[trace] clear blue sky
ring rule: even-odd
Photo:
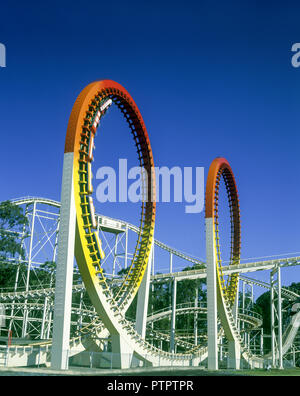
[[[117,1],[96,1],[6,2],[1,5],[0,22],[0,40],[7,48],[7,67],[0,70],[1,183],[0,200],[29,195],[43,196],[59,200],[64,143],[68,120],[74,101],[81,90],[90,82],[103,79],[111,79],[120,83],[130,92],[140,109],[148,129],[156,166],[204,166],[206,175],[211,162],[217,155],[226,157],[234,170],[240,195],[242,223],[242,254],[243,258],[265,256],[300,251],[299,166],[299,148],[300,70],[291,66],[291,48],[293,43],[300,42],[299,2],[242,1]],[[184,204],[158,204],[156,238],[198,257],[204,257],[204,214],[184,214]],[[123,134],[119,139],[115,129],[121,121],[113,109],[104,124],[103,136],[96,145],[103,154],[98,165],[107,165],[115,153],[125,153],[127,137],[122,145]],[[126,219],[127,213],[125,203],[116,208],[98,209],[109,215]]]

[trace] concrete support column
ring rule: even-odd
[[[112,366],[112,368],[118,368],[123,369],[132,367],[131,366],[132,359],[133,355],[133,351],[132,350],[126,342],[123,335],[117,334],[111,334],[112,352],[111,360]]]
[[[214,245],[214,227],[212,218],[206,218],[206,252],[207,274],[207,323],[208,345],[208,370],[218,370],[218,354],[217,335],[218,331],[217,326],[217,289],[216,266],[216,261]]]
[[[236,370],[240,369],[240,344],[237,342],[233,340],[229,340],[228,343],[228,366],[226,366],[230,369],[236,369]]]
[[[71,312],[72,294],[73,269],[74,261],[75,228],[76,222],[76,213],[73,186],[73,153],[65,153],[64,158],[61,199],[60,220],[60,224],[58,240],[56,280],[54,314],[52,351],[51,362],[51,367],[55,369],[68,369],[68,363]]]
[[[140,334],[143,339],[145,339],[146,333],[147,316],[148,312],[149,298],[150,285],[151,269],[153,270],[154,243],[153,242],[151,249],[146,270],[140,286],[139,288],[137,300],[136,321],[135,328],[138,334]],[[141,364],[136,357],[133,357],[133,365],[136,366],[142,365]],[[152,294],[154,286],[152,283]]]

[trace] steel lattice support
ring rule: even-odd
[[[280,266],[276,266],[270,273],[270,292],[271,314],[271,335],[272,357],[272,363],[273,367],[283,368],[283,359],[282,336],[282,308],[281,285],[281,271]]]
[[[177,287],[177,282],[175,278],[174,277],[172,284],[172,310],[171,321],[170,340],[170,351],[171,353],[175,353],[175,341],[176,321],[176,307]]]

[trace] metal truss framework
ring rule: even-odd
[[[31,256],[31,271],[22,272],[18,270],[19,264],[15,262],[16,270],[16,280],[13,290],[1,290],[0,303],[5,309],[6,326],[2,328],[2,339],[7,339],[7,334],[3,329],[12,329],[15,335],[13,342],[15,348],[21,348],[21,344],[35,347],[51,345],[53,326],[54,292],[54,273],[49,275],[47,284],[41,276],[44,261],[56,261],[60,202],[36,197],[27,197],[13,201],[25,209],[29,220],[28,229],[23,232],[30,235],[23,241],[26,247],[26,256],[23,263],[27,268]],[[278,268],[282,269],[300,264],[300,256],[240,264],[234,269],[240,274],[239,279],[241,294],[239,321],[240,330],[247,348],[257,355],[263,356],[263,343],[264,335],[258,321],[254,326],[255,317],[251,310],[251,303],[245,304],[245,297],[248,289],[253,297],[253,285],[271,290],[271,284],[244,275],[248,273],[265,270],[274,271],[275,280]],[[196,304],[178,305],[173,293],[172,305],[161,312],[148,313],[146,336],[150,343],[161,349],[163,344],[175,352],[179,347],[189,350],[200,344],[206,346],[207,339],[198,333],[198,338],[193,334],[180,334],[180,329],[176,329],[176,323],[172,317],[193,312],[206,321],[206,307],[201,304],[196,308]],[[204,263],[157,240],[153,240],[155,247],[151,269],[151,287],[161,283],[173,284],[187,279],[206,279],[206,268]],[[115,274],[110,271],[107,276],[117,282],[117,270],[125,268],[131,256],[130,251],[125,249],[129,238],[133,239],[139,228],[126,222],[101,215],[96,215],[99,232],[102,238],[108,264],[107,268],[112,270],[115,259]],[[90,301],[86,301],[86,291],[80,276],[74,276],[73,285],[73,297],[78,296],[77,302],[73,301],[72,307],[71,338],[99,332],[102,324]],[[288,342],[289,348],[285,347],[288,336],[283,334],[283,356],[295,357],[299,348],[290,338]],[[153,324],[164,317],[169,318],[170,328],[169,335],[153,329]],[[275,358],[275,365],[278,366],[279,349],[276,313],[275,318],[273,354]],[[299,296],[291,290],[281,287],[281,295],[291,302],[296,301]],[[218,341],[219,359],[223,358],[227,347],[223,337]],[[176,271],[176,268],[182,268],[192,263],[204,268],[187,271]],[[277,297],[278,287],[274,284],[275,309],[278,311]],[[106,334],[101,344],[103,349],[109,339]],[[224,274],[231,271],[230,267],[225,267]],[[75,263],[74,274],[78,275],[78,269]],[[248,321],[250,328],[243,330]],[[264,357],[272,362],[272,356]],[[28,333],[22,333],[25,326]],[[295,341],[298,333],[294,333]],[[25,316],[25,306],[27,311]]]
[[[230,367],[239,368],[241,356],[252,367],[262,367],[267,356],[256,355],[256,337],[247,332],[248,324],[253,331],[258,328],[258,318],[245,307],[245,285],[256,284],[249,279],[243,279],[242,313],[238,309],[239,274],[264,269],[271,269],[271,313],[272,363],[282,367],[283,353],[290,348],[299,326],[298,311],[291,326],[282,334],[281,302],[283,293],[292,299],[296,296],[281,287],[280,269],[286,266],[299,264],[299,257],[254,263],[240,264],[240,217],[238,193],[232,169],[225,158],[216,158],[212,163],[209,171],[206,190],[206,264],[154,240],[155,208],[155,178],[153,157],[149,137],[142,117],[132,97],[119,83],[109,80],[90,83],[79,95],[73,107],[69,121],[65,146],[62,183],[61,205],[48,200],[25,198],[14,202],[25,205],[25,214],[29,220],[29,239],[23,229],[20,239],[27,253],[25,271],[22,259],[11,263],[17,267],[14,289],[0,294],[0,301],[12,300],[10,310],[8,332],[9,339],[14,330],[22,341],[31,334],[43,340],[38,343],[30,341],[26,345],[47,345],[43,358],[47,360],[48,347],[51,346],[51,363],[53,368],[67,369],[70,355],[76,351],[71,344],[82,350],[88,345],[106,350],[109,339],[113,355],[111,366],[125,368],[137,362],[153,366],[162,365],[198,365],[207,358],[209,369],[218,369],[218,353],[223,354],[225,348]],[[97,215],[93,203],[92,164],[95,146],[94,142],[99,124],[112,104],[117,106],[127,122],[135,143],[141,171],[142,191],[143,196],[139,226]],[[198,318],[203,312],[196,293],[196,300],[192,307],[177,307],[177,283],[185,279],[194,279],[207,277],[207,345],[198,339]],[[170,334],[161,335],[153,327],[154,320],[148,319],[148,341],[146,335],[149,288],[153,291],[155,283],[168,281],[172,292],[171,307],[167,315],[170,319]],[[221,257],[219,241],[219,199],[221,178],[224,180],[228,199],[231,224],[231,248],[229,265],[224,267]],[[177,315],[194,313],[193,344],[188,333],[181,340],[176,324]],[[155,245],[169,253],[169,274],[155,274]],[[197,266],[195,270],[174,272],[174,261],[175,256]],[[128,319],[126,312],[137,295],[137,315],[135,323]],[[128,251],[128,231],[136,232],[137,240],[132,256]],[[37,203],[56,207],[60,212],[51,218],[51,211],[39,209]],[[170,346],[167,351],[154,345],[157,338],[168,342]],[[75,292],[80,292],[77,306],[73,305]],[[54,288],[54,260],[57,264]],[[260,332],[260,354],[262,351],[262,336]],[[17,324],[20,317],[22,325],[17,331]],[[47,256],[40,263],[39,256],[43,254]],[[74,251],[78,268],[74,264]],[[275,304],[275,290],[278,295]],[[163,314],[156,313],[159,319]],[[50,335],[52,322],[52,340]]]
[[[218,157],[212,162],[208,174],[206,189],[206,238],[207,260],[207,288],[208,310],[208,369],[218,369],[217,320],[219,315],[229,347],[229,368],[240,369],[241,356],[251,367],[258,368],[263,366],[264,360],[259,356],[252,353],[247,346],[246,333],[243,338],[237,320],[236,309],[237,305],[236,296],[238,281],[238,275],[237,268],[241,268],[240,259],[240,221],[239,202],[236,184],[232,170],[228,162],[225,158]],[[275,367],[276,350],[278,350],[279,368],[282,368],[283,349],[282,342],[282,317],[280,263],[275,263],[271,272],[271,315],[272,363]],[[219,224],[218,219],[219,191],[220,181],[223,176],[228,198],[231,223],[231,255],[228,267],[222,265],[219,240]],[[277,307],[275,303],[275,284],[277,284]],[[275,315],[277,320],[277,339],[275,333]],[[226,271],[228,276],[226,286],[224,277]],[[247,267],[257,267],[256,264],[247,264]],[[273,278],[276,272],[278,281]],[[243,308],[245,291],[243,289]],[[241,329],[244,330],[244,322]]]

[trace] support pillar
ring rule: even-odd
[[[198,284],[195,289],[195,306],[196,310],[194,316],[194,345],[197,346],[198,344],[198,310],[197,312],[198,304]]]
[[[17,291],[19,278],[20,271],[20,267],[22,263],[22,258],[20,253],[18,259],[18,264],[16,274],[14,288],[14,293],[13,304],[11,310],[11,318],[9,324],[8,331],[10,332],[12,328],[13,322],[14,313],[15,295]],[[25,234],[26,229],[26,225],[24,224],[23,226],[21,240],[21,247],[24,248],[24,241],[26,237],[26,232]],[[29,205],[27,203],[25,211],[25,215],[28,221],[28,207]]]
[[[228,340],[228,366],[226,366],[230,369],[236,369],[236,370],[240,369],[240,343],[233,340]]]
[[[36,213],[36,201],[34,201],[33,206],[32,222],[31,226],[30,243],[28,257],[28,263],[26,281],[26,288],[25,290],[27,294],[29,290],[30,277],[32,260],[32,254],[33,244],[34,232]],[[22,337],[26,337],[27,333],[28,319],[29,311],[28,313],[27,299],[27,295],[26,298],[24,302],[24,313],[23,320],[22,333]]]
[[[214,245],[214,233],[213,218],[206,218],[206,252],[207,274],[207,323],[208,345],[208,370],[218,370],[218,356],[217,333],[218,332],[217,325],[217,289],[216,266],[216,261]]]
[[[171,323],[170,342],[170,352],[173,353],[175,352],[175,340],[176,320],[176,302],[177,286],[177,282],[175,278],[173,279],[172,298],[172,306]]]
[[[173,254],[174,253],[170,252],[169,261],[169,273],[171,274],[173,271]],[[169,289],[170,301],[171,303],[172,295],[172,284],[170,281],[169,285]]]
[[[263,338],[263,328],[261,328],[260,341],[260,353],[263,357],[264,351],[263,345],[264,347]]]
[[[169,273],[172,273],[173,271],[173,254],[174,253],[170,252],[169,268]]]
[[[124,266],[126,270],[127,268],[128,252],[128,224],[126,224],[125,239],[125,251]]]
[[[111,360],[112,366],[112,368],[118,368],[123,369],[132,367],[131,366],[132,359],[133,355],[133,351],[132,350],[126,342],[123,335],[117,334],[111,334],[112,352]]]
[[[278,300],[278,339],[279,359],[279,369],[283,369],[283,354],[282,335],[282,306],[281,287],[281,271],[280,266],[278,266],[277,271],[277,282],[278,290],[277,288]]]
[[[114,253],[113,266],[112,272],[113,276],[115,276],[116,266],[116,260],[118,255],[117,252],[118,238],[118,234],[116,234],[115,239]]]
[[[48,297],[45,297],[44,302],[43,312],[41,328],[40,337],[40,339],[44,339],[45,337],[45,331],[46,317],[48,310]]]
[[[281,275],[280,266],[276,266],[271,272],[270,277],[270,283],[271,287],[270,291],[271,309],[271,335],[272,357],[272,363],[273,367],[278,366],[279,369],[283,369],[283,359],[282,336],[282,313],[281,282]],[[277,291],[277,305],[275,299],[276,293]],[[275,333],[277,328],[277,334]]]
[[[147,316],[148,312],[149,298],[150,285],[151,269],[153,270],[154,243],[153,242],[151,249],[146,270],[145,271],[138,293],[137,302],[136,317],[136,321],[135,328],[138,334],[140,334],[143,339],[145,339],[146,333]],[[138,366],[141,364],[136,357],[133,357],[133,366]],[[152,289],[154,286],[152,283]]]
[[[71,314],[72,292],[75,236],[76,214],[73,186],[73,153],[65,153],[64,158],[61,199],[60,220],[60,226],[58,239],[56,279],[54,313],[52,353],[51,360],[51,367],[55,369],[59,369],[63,370],[68,369],[68,357],[69,349],[70,327]]]
[[[245,314],[245,282],[243,279],[242,284],[242,313]],[[246,334],[244,330],[245,328],[245,323],[246,322],[242,321],[243,338],[244,343],[246,343]]]
[[[238,280],[237,288],[237,292],[234,303],[232,309],[232,313],[235,320],[236,326],[238,326],[238,318],[239,302],[239,282]]]

